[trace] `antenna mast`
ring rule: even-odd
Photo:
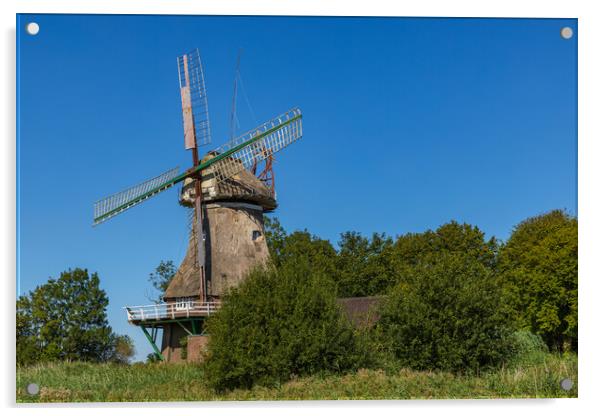
[[[240,69],[240,61],[242,53],[242,48],[239,48],[238,53],[235,73],[232,103],[230,122],[230,140],[234,139],[235,135],[236,125],[236,105],[237,93],[238,81]]]

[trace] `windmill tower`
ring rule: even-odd
[[[94,225],[101,223],[182,182],[180,204],[191,209],[191,227],[187,252],[164,295],[163,303],[126,307],[129,322],[140,327],[151,344],[157,356],[162,360],[179,361],[182,357],[183,339],[187,340],[187,349],[195,355],[200,344],[205,343],[204,320],[219,307],[221,298],[230,288],[239,284],[253,267],[267,261],[269,255],[264,235],[263,214],[277,208],[274,185],[273,154],[302,137],[302,115],[299,109],[295,108],[208,152],[201,159],[199,147],[211,143],[211,132],[203,68],[199,51],[195,50],[177,58],[184,131],[184,146],[192,155],[192,166],[180,174],[177,167],[131,188],[98,201],[94,209]],[[156,343],[159,329],[163,330],[161,350]]]

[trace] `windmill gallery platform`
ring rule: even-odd
[[[141,327],[150,341],[154,344],[158,328],[165,329],[171,327],[169,335],[164,337],[161,354],[166,362],[199,362],[202,358],[201,354],[207,343],[208,337],[201,333],[202,321],[219,309],[219,302],[166,302],[159,304],[126,307],[128,319],[130,323]],[[344,315],[358,328],[373,326],[379,318],[377,311],[378,306],[384,301],[385,297],[380,296],[343,298],[337,300]],[[173,343],[169,341],[181,340],[182,336],[186,338],[186,346],[178,342]],[[182,353],[185,348],[187,353]]]

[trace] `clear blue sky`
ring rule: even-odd
[[[573,19],[481,19],[135,16],[23,15],[18,18],[19,112],[18,130],[19,226],[19,290],[22,294],[69,268],[82,267],[98,272],[110,300],[108,316],[115,331],[133,336],[141,359],[151,350],[139,329],[128,325],[121,306],[147,303],[148,275],[162,258],[181,262],[187,244],[185,210],[177,204],[178,190],[171,190],[93,229],[92,204],[98,199],[177,166],[188,168],[192,157],[184,150],[176,55],[199,46],[205,68],[214,147],[227,139],[237,49],[243,48],[241,71],[245,89],[259,123],[297,105],[304,112],[304,138],[278,155],[276,167],[279,207],[276,214],[287,230],[304,229],[336,243],[341,232],[353,230],[368,234],[376,231],[394,235],[434,228],[452,219],[477,225],[488,235],[506,239],[513,226],[527,217],[560,207],[577,214],[577,21]],[[242,131],[253,127],[255,122],[243,99],[238,102]],[[37,36],[27,36],[22,29],[32,19],[42,28]],[[572,26],[575,36],[568,41],[559,36],[562,26]]]

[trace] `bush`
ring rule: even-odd
[[[207,321],[207,330],[211,334],[205,367],[208,383],[218,391],[240,388],[251,388],[254,384],[271,385],[281,383],[294,377],[323,372],[352,370],[361,365],[361,353],[350,324],[343,316],[336,301],[334,284],[328,276],[311,268],[308,261],[300,258],[282,264],[278,269],[273,267],[255,270],[239,287],[232,290],[225,298],[221,309]]]
[[[498,365],[508,357],[511,351],[505,320],[500,308],[501,293],[492,271],[472,256],[455,253],[442,253],[426,257],[415,267],[407,271],[403,282],[392,291],[381,310],[381,317],[377,328],[382,334],[384,341],[404,366],[416,369],[440,369],[450,371],[477,371],[481,368]]]
[[[511,364],[516,365],[535,364],[542,363],[549,351],[547,346],[542,337],[526,330],[521,330],[512,333],[510,339],[512,350],[512,355]]]
[[[541,336],[537,335],[525,330],[521,330],[513,333],[511,339],[512,340],[513,352],[518,355],[522,355],[534,353],[544,352],[548,352],[548,348]]]

